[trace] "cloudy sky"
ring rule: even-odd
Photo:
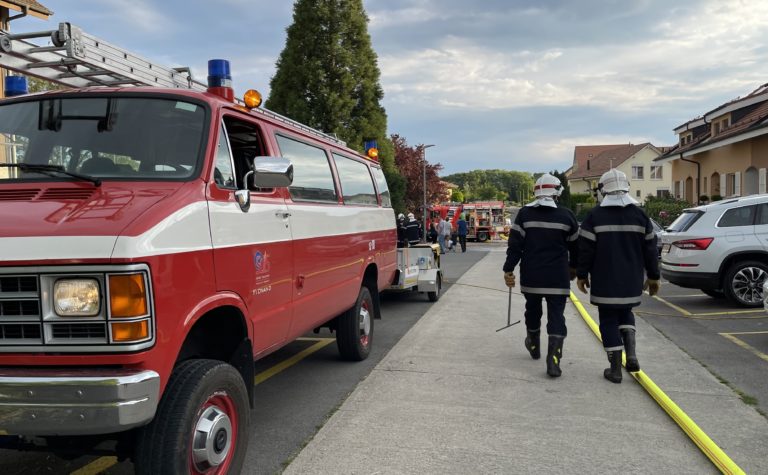
[[[427,160],[444,164],[444,175],[468,170],[496,168],[531,171],[564,170],[571,165],[574,145],[651,142],[657,146],[675,143],[673,127],[768,82],[768,2],[761,0],[465,0],[364,0],[374,48],[378,54],[389,132],[404,136],[410,144],[436,144],[427,151]],[[231,60],[236,90],[255,88],[268,95],[268,84],[285,40],[285,29],[293,22],[291,0],[219,0],[213,3],[196,0],[39,0],[55,13],[49,23],[68,21],[97,36],[167,65],[189,65],[202,80],[208,58],[221,57]],[[26,18],[11,23],[14,31],[40,30],[45,27],[41,20]]]

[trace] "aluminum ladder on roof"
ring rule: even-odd
[[[64,22],[55,30],[13,34],[5,31],[0,31],[0,67],[69,87],[76,88],[94,86],[151,86],[205,90],[206,85],[192,79],[189,68],[169,68],[151,62],[131,52],[110,44],[84,32],[79,28],[69,23]],[[48,39],[52,45],[42,46],[26,41],[32,39]]]
[[[12,34],[0,29],[0,67],[72,88],[99,86],[109,86],[120,87],[141,86],[190,89],[203,92],[207,91],[207,84],[194,80],[188,67],[170,68],[154,63],[131,52],[103,41],[68,22],[62,22],[56,30]],[[344,146],[347,144],[335,136],[313,128],[269,110],[258,108],[250,111],[291,125],[308,133]],[[42,46],[32,43],[31,39],[49,39],[51,46]]]

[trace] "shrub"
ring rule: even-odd
[[[709,196],[705,195],[701,195],[699,198],[699,202],[709,202]]]
[[[713,202],[722,200],[724,198],[720,195],[716,194],[712,196],[711,201],[713,201]]]
[[[647,215],[658,222],[662,227],[666,227],[672,223],[682,212],[682,211],[691,206],[687,201],[670,198],[665,198],[649,197],[646,201],[644,207]]]

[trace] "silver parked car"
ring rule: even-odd
[[[763,305],[763,285],[768,277],[768,194],[719,201],[708,205],[687,209],[662,233],[662,251],[661,276],[672,283],[683,287],[699,289],[713,297],[726,297],[737,304],[748,307],[758,307]]]

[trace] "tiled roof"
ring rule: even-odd
[[[35,0],[4,0],[4,3],[6,3],[20,7],[26,6],[31,10],[38,13],[49,16],[53,14],[53,12]]]
[[[585,166],[572,174],[568,179],[574,179],[600,176],[611,168],[617,167],[651,143],[636,144],[638,145],[628,144],[620,145],[602,152],[594,158],[590,160],[590,168],[588,171]]]
[[[624,146],[626,144],[614,144],[610,145],[590,145],[576,146],[574,149],[574,157],[572,167],[572,173],[576,173],[582,170],[585,170],[587,166],[587,160],[592,160],[604,151]]]
[[[677,146],[660,156],[655,160],[660,160],[706,146],[735,137],[743,133],[768,126],[768,96],[766,100],[749,113],[717,134],[712,137],[711,130],[697,137],[690,143],[683,146]]]

